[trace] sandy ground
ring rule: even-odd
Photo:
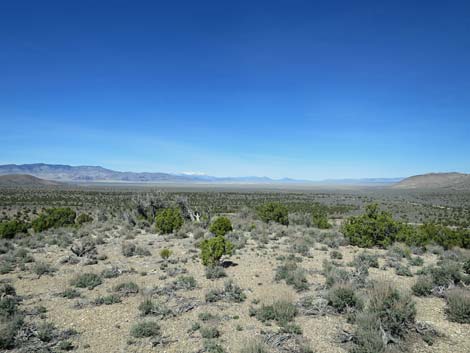
[[[210,289],[222,287],[226,279],[206,280],[204,269],[198,258],[191,258],[198,252],[190,252],[194,248],[193,239],[171,239],[135,230],[136,237],[132,241],[150,250],[153,256],[124,257],[121,253],[122,238],[109,237],[104,245],[98,245],[98,254],[107,256],[107,260],[99,261],[97,265],[68,264],[60,265],[59,260],[71,254],[69,250],[51,246],[32,252],[35,258],[52,264],[58,271],[52,276],[38,277],[27,271],[0,275],[0,279],[11,279],[19,295],[24,297],[23,307],[42,305],[47,308],[47,320],[62,329],[73,328],[80,333],[72,340],[77,352],[117,353],[130,352],[165,352],[172,353],[197,352],[202,348],[203,340],[198,331],[190,332],[192,325],[198,321],[198,313],[209,312],[219,316],[214,323],[222,333],[219,341],[227,352],[237,352],[250,338],[259,335],[262,330],[275,330],[273,326],[269,327],[248,314],[254,300],[269,301],[273,298],[291,297],[295,302],[302,296],[315,293],[315,288],[324,283],[324,277],[319,273],[324,259],[329,259],[329,251],[311,250],[311,257],[304,257],[301,266],[309,272],[310,291],[299,294],[283,283],[275,283],[274,278],[278,255],[288,254],[289,238],[274,239],[262,250],[254,240],[248,240],[247,246],[230,258],[236,265],[226,269],[227,275],[244,290],[247,297],[244,303],[205,303],[205,295]],[[160,320],[162,333],[169,343],[153,347],[148,339],[131,339],[129,332],[131,326],[142,319],[139,314],[138,306],[150,289],[156,287],[160,288],[176,279],[169,277],[161,280],[164,273],[160,268],[163,261],[158,254],[162,248],[170,248],[173,252],[172,259],[177,261],[169,267],[184,269],[197,280],[197,288],[192,290],[178,290],[173,301],[167,302],[170,307],[177,300],[185,300],[197,304],[193,310],[176,316]],[[430,346],[421,341],[413,343],[411,352],[441,353],[470,353],[470,326],[447,321],[444,312],[445,302],[439,298],[416,298],[418,320],[428,322],[445,335]],[[122,303],[96,306],[90,304],[80,309],[73,308],[78,299],[67,299],[55,295],[71,287],[69,282],[76,274],[87,272],[99,273],[110,266],[131,269],[136,271],[106,280],[93,290],[79,289],[84,299],[92,300],[101,295],[111,294],[114,285],[128,281],[134,281],[140,286],[141,293],[123,298]],[[315,352],[340,353],[347,351],[347,347],[336,342],[338,330],[348,326],[345,316],[331,314],[324,316],[298,316],[295,322],[302,327],[303,334]],[[370,269],[370,278],[391,281],[407,292],[417,277],[397,277],[392,269],[384,270]],[[341,261],[345,264],[352,260],[358,248],[348,246],[339,248],[344,257]],[[424,255],[427,264],[435,261],[434,255]]]

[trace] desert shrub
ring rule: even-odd
[[[334,308],[337,312],[341,313],[352,310],[357,309],[362,307],[362,302],[357,295],[355,289],[351,285],[343,284],[339,284],[333,286],[328,292],[327,296],[328,304]]]
[[[270,202],[265,204],[258,207],[257,212],[261,220],[267,223],[272,221],[278,223],[285,225],[289,224],[288,214],[288,210],[286,206],[285,206],[280,203],[274,202]]]
[[[119,295],[127,296],[139,293],[139,286],[134,282],[130,281],[128,282],[124,282],[117,285],[113,288],[115,292],[121,294]]]
[[[298,313],[295,305],[289,300],[282,299],[276,301],[269,305],[263,305],[258,309],[256,311],[256,318],[262,322],[275,321],[281,326],[285,325],[292,321]]]
[[[70,282],[71,285],[80,288],[87,288],[91,290],[101,284],[102,284],[102,280],[100,276],[96,274],[92,273],[84,273],[78,275],[73,278]]]
[[[138,307],[139,311],[140,311],[142,316],[157,316],[161,318],[161,319],[172,315],[172,311],[164,305],[160,303],[156,302],[149,298],[146,298]]]
[[[338,268],[332,263],[326,260],[323,263],[322,273],[326,278],[325,284],[328,289],[334,286],[332,285],[339,284],[350,283],[352,279],[351,274],[347,271],[343,269]]]
[[[133,243],[129,242],[124,242],[121,246],[121,250],[123,255],[127,257],[138,256],[136,255],[145,256],[150,256],[151,252],[147,249],[137,246]]]
[[[288,217],[289,219],[289,224],[295,225],[299,225],[307,227],[311,227],[312,225],[312,215],[308,213],[299,213],[295,212],[297,213],[289,213]]]
[[[400,264],[399,266],[395,268],[395,273],[399,276],[401,276],[412,277],[413,275],[409,267],[405,266]]]
[[[336,250],[334,250],[330,252],[330,258],[333,259],[338,259],[338,260],[343,258],[343,256],[341,252]]]
[[[452,321],[464,324],[470,324],[470,291],[463,289],[457,288],[449,291],[447,295],[447,305],[445,310],[449,320]]]
[[[155,219],[155,225],[158,232],[165,234],[169,234],[174,232],[180,229],[184,221],[179,208],[167,208],[158,212]]]
[[[116,266],[112,266],[112,267],[105,269],[101,272],[101,277],[106,278],[114,278],[119,277],[122,273],[123,271]]]
[[[11,349],[15,347],[15,338],[18,332],[23,325],[24,320],[22,316],[18,315],[13,317],[6,321],[0,319],[0,349]]]
[[[245,236],[242,232],[237,231],[233,231],[226,234],[225,238],[232,243],[233,247],[233,249],[240,249],[244,248],[247,242],[247,240]]]
[[[206,302],[216,302],[222,300],[239,303],[243,302],[246,298],[246,295],[244,294],[242,289],[231,280],[227,280],[224,285],[224,288],[220,289],[214,289],[209,291],[205,296]]]
[[[358,313],[356,317],[355,344],[351,351],[355,353],[361,353],[384,352],[386,347],[390,344],[399,343],[401,339],[405,338],[407,332],[412,328],[415,323],[416,310],[414,302],[408,296],[404,295],[387,283],[375,283],[369,292],[369,300],[362,312]]]
[[[387,251],[388,256],[394,257],[398,259],[405,258],[410,258],[411,256],[411,251],[409,247],[405,244],[401,243],[396,243],[389,247],[388,252]]]
[[[365,251],[362,251],[354,257],[353,264],[354,267],[364,267],[368,268],[370,267],[375,268],[379,268],[378,255],[373,254]]]
[[[203,312],[198,314],[198,319],[204,322],[213,320],[218,318],[218,316],[211,314],[213,313],[207,312]]]
[[[448,288],[454,285],[458,284],[462,282],[463,276],[461,269],[461,265],[459,263],[452,261],[446,261],[439,264],[438,266],[429,268],[429,272],[434,282],[435,286],[440,287]]]
[[[392,218],[391,214],[384,211],[380,211],[377,204],[371,204],[366,207],[366,211],[364,215],[350,217],[343,226],[342,230],[344,235],[348,238],[352,245],[363,247],[379,246],[384,247],[391,245],[395,240],[397,235],[400,230],[400,225]]]
[[[64,298],[71,299],[77,298],[81,297],[81,293],[75,289],[71,288],[67,289],[62,292],[58,293],[59,296]]]
[[[94,305],[110,305],[123,302],[122,301],[121,298],[117,295],[113,294],[109,294],[111,295],[101,296],[95,299],[94,303],[96,304]]]
[[[175,288],[180,289],[190,290],[196,288],[197,284],[197,283],[196,279],[192,276],[186,276],[182,275],[184,276],[180,276],[175,280],[174,284]]]
[[[204,326],[199,329],[202,338],[207,339],[211,339],[216,338],[220,336],[220,332],[216,327],[210,326]]]
[[[24,248],[17,248],[15,252],[14,253],[14,258],[15,258],[17,262],[24,264],[26,263],[30,263],[35,261],[34,257]]]
[[[207,279],[216,279],[226,277],[227,275],[223,267],[221,266],[207,266],[205,270],[205,274]]]
[[[204,352],[211,353],[224,353],[226,352],[220,344],[218,344],[216,340],[209,339],[205,339],[203,344],[204,348]]]
[[[160,334],[160,327],[157,322],[151,321],[144,321],[134,324],[131,328],[130,333],[132,337],[137,338],[142,338],[159,336]]]
[[[21,233],[27,233],[28,229],[28,224],[25,223],[17,220],[12,220],[10,221],[4,221],[0,222],[0,240],[1,238],[5,239],[9,239],[13,238],[16,234]]]
[[[81,224],[93,222],[93,218],[88,214],[86,213],[82,213],[77,217],[76,222],[79,225],[83,225]]]
[[[50,275],[56,271],[57,270],[47,263],[43,262],[37,262],[32,268],[32,272],[39,276],[40,277],[44,275]]]
[[[470,259],[467,260],[463,263],[462,268],[465,274],[466,274],[470,275]]]
[[[409,259],[409,265],[412,266],[422,266],[424,263],[424,259],[419,256],[414,256]]]
[[[414,295],[419,296],[427,296],[432,294],[432,292],[434,285],[432,278],[429,276],[419,276],[417,280],[413,286],[411,288]]]
[[[53,323],[45,322],[40,324],[37,328],[37,336],[41,341],[45,342],[49,342],[53,339],[54,335],[54,332],[56,329]]]
[[[223,236],[215,236],[215,237],[208,239],[203,240],[200,244],[202,262],[204,266],[213,266],[218,265],[223,255],[232,255],[233,246],[230,241],[226,240]]]
[[[161,258],[166,260],[167,259],[171,256],[172,252],[170,249],[165,249],[167,248],[160,250],[160,256]]]
[[[58,349],[62,351],[70,351],[74,349],[74,347],[73,343],[68,340],[62,340],[64,341],[60,341],[58,345]]]
[[[327,229],[331,228],[331,224],[329,224],[328,220],[328,216],[326,210],[323,208],[319,206],[314,209],[312,213],[312,225],[320,229]]]
[[[217,236],[224,236],[229,232],[233,230],[233,228],[230,220],[226,217],[218,217],[211,225],[209,229],[209,231]]]
[[[277,268],[275,278],[276,281],[285,280],[286,284],[291,285],[298,291],[302,291],[308,289],[309,286],[308,283],[305,270],[297,265],[296,261],[286,260],[282,265]]]
[[[49,208],[42,213],[32,222],[32,226],[35,232],[40,232],[52,228],[56,228],[66,226],[70,226],[75,224],[76,213],[70,208]]]

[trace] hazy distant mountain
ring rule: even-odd
[[[253,176],[243,177],[218,177],[196,174],[180,174],[141,172],[124,172],[116,171],[97,166],[80,166],[56,165],[39,163],[37,164],[28,164],[18,165],[14,164],[4,165],[0,165],[0,175],[13,174],[26,174],[48,180],[71,182],[152,182],[159,183],[163,182],[172,183],[191,183],[195,182],[218,183],[253,183],[304,182],[300,180],[286,179],[273,179],[266,177],[257,177]]]
[[[0,187],[14,187],[29,186],[27,187],[34,186],[43,186],[60,185],[60,183],[54,181],[41,179],[31,175],[19,174],[11,174],[7,175],[0,175]]]
[[[405,179],[393,186],[393,188],[400,189],[429,189],[440,188],[460,190],[470,190],[470,174],[451,172],[453,173],[432,173],[420,175],[413,176]]]
[[[362,179],[349,179],[317,181],[302,180],[286,178],[280,179],[274,179],[267,177],[248,176],[246,177],[217,177],[196,173],[173,174],[156,172],[124,172],[116,171],[97,166],[81,166],[57,165],[38,163],[36,164],[28,164],[18,165],[14,164],[0,165],[0,175],[15,174],[28,174],[42,179],[65,182],[121,182],[138,183],[142,182],[153,183],[229,183],[252,184],[268,184],[272,183],[283,184],[301,184],[324,185],[389,185],[400,180],[400,178]]]

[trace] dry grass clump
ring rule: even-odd
[[[369,290],[369,298],[367,304],[362,311],[357,314],[356,318],[355,343],[350,352],[359,353],[387,352],[390,347],[399,345],[406,337],[407,333],[415,324],[416,309],[414,303],[409,296],[402,293],[388,283],[374,283],[373,287]]]
[[[447,294],[447,302],[446,313],[449,320],[452,321],[464,324],[470,324],[470,291],[465,289],[457,288],[456,289],[450,290]]]
[[[82,274],[76,275],[70,282],[71,285],[80,288],[88,288],[89,290],[93,289],[99,285],[102,284],[102,280],[100,276],[94,273],[84,273]]]
[[[268,353],[270,352],[269,348],[265,343],[260,340],[253,340],[249,342],[240,350],[240,353]]]
[[[239,303],[243,302],[246,298],[246,295],[244,294],[242,289],[231,280],[227,280],[224,285],[224,288],[218,289],[214,289],[208,292],[205,297],[206,302],[215,302],[223,300],[225,301]]]

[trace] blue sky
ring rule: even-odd
[[[18,1],[0,2],[0,163],[59,163],[77,165],[99,165],[118,170],[175,172],[199,172],[219,176],[239,176],[250,175],[312,179],[404,176],[434,171],[470,171],[470,1],[464,1],[87,1]]]

